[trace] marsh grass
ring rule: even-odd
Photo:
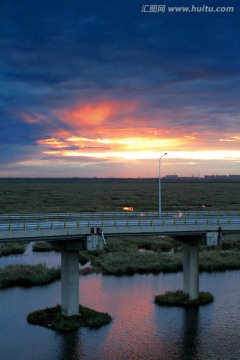
[[[101,269],[104,274],[119,275],[125,275],[123,274],[131,275],[135,273],[151,273],[170,272],[174,272],[182,270],[182,265],[181,256],[178,254],[171,255],[171,261],[168,255],[157,252],[150,253],[150,252],[143,253],[131,251],[129,252],[115,253],[105,255],[101,255],[96,258],[92,261],[92,265],[96,267]]]
[[[213,301],[214,300],[213,295],[208,292],[199,292],[199,298],[197,299],[191,300],[189,299],[189,295],[185,293],[181,290],[176,290],[178,291],[168,291],[163,294],[162,294],[155,296],[155,303],[159,305],[170,306],[192,307],[196,307],[201,305],[205,305]]]
[[[47,308],[43,310],[39,310],[31,313],[27,316],[27,320],[30,324],[42,326],[60,332],[71,332],[76,330],[80,327],[98,328],[111,322],[112,318],[108,313],[98,312],[89,308],[79,305],[79,315],[69,316],[65,316],[61,314],[61,306],[57,305],[56,307],[51,308]]]
[[[232,250],[232,251],[221,250],[221,246],[220,248],[211,250],[204,250],[200,252],[200,256],[199,269],[201,271],[209,271],[207,272],[216,271],[220,271],[231,270],[240,269],[240,250],[236,251]]]
[[[85,271],[85,274],[91,273],[95,270],[104,274],[119,275],[131,275],[135,273],[149,273],[172,272],[182,271],[183,267],[183,257],[181,244],[169,238],[152,237],[144,238],[130,238],[108,238],[107,245],[104,250],[92,252],[84,251],[80,252],[80,262],[85,263],[90,260],[92,267],[91,272]],[[201,246],[199,256],[199,265],[200,271],[222,271],[232,269],[240,269],[240,252],[238,248],[229,250],[225,250],[222,244],[214,247]],[[239,243],[231,241],[232,246]],[[165,248],[170,249],[167,253]]]
[[[66,179],[65,181],[53,180],[38,181],[24,180],[18,182],[9,180],[0,183],[0,198],[1,206],[0,213],[70,212],[107,211],[120,211],[122,207],[127,205],[133,206],[135,211],[142,211],[153,210],[157,211],[158,207],[158,184],[157,179],[106,179],[99,181],[93,179],[84,181],[84,180],[74,182]],[[170,183],[162,182],[162,211],[187,210],[202,210],[203,204],[205,210],[239,210],[240,196],[240,183]]]
[[[59,251],[59,249],[56,249],[51,243],[43,241],[38,241],[40,242],[35,242],[32,247],[32,251],[35,252],[46,252],[55,251]]]
[[[15,255],[22,254],[24,253],[26,248],[25,243],[3,243],[5,244],[0,244],[0,257],[3,256]]]
[[[61,271],[60,267],[56,268],[49,268],[44,264],[38,264],[36,265],[10,265],[4,268],[0,268],[0,289],[9,287],[14,286],[22,286],[27,287],[37,285],[44,285],[52,282],[61,278]]]
[[[175,272],[182,269],[181,253],[172,251],[173,252],[166,252],[171,250],[176,242],[170,238],[154,237],[141,237],[137,238],[133,237],[121,237],[119,238],[110,238],[107,240],[107,244],[103,250],[94,252],[82,251],[80,257],[80,263],[90,261],[93,268],[105,274],[118,275],[130,275],[136,273],[146,273]]]

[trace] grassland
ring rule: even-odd
[[[136,211],[158,210],[158,184],[156,180],[152,179],[147,180],[135,179],[126,180],[108,179],[104,181],[93,180],[91,181],[72,182],[67,180],[63,182],[46,181],[42,182],[32,181],[21,181],[17,182],[9,181],[0,182],[0,202],[1,204],[0,213],[6,213],[69,212],[108,211],[120,211],[123,206],[133,206]],[[240,198],[240,183],[203,183],[199,182],[189,183],[168,183],[162,182],[162,207],[163,211],[185,210],[202,210],[204,205],[204,210],[239,210]]]

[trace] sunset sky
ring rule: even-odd
[[[170,6],[234,6],[234,12],[215,12],[175,13],[167,12],[142,12],[143,6],[157,3],[131,0],[0,0],[0,43],[1,47],[0,150],[1,160],[0,177],[158,177],[159,157],[167,151],[161,162],[161,175],[174,174],[181,176],[203,176],[207,174],[240,174],[240,0],[197,0],[193,2],[188,0],[164,0],[156,4]]]

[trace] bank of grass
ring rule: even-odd
[[[54,268],[49,268],[44,264],[38,264],[36,265],[10,265],[6,267],[0,269],[0,289],[6,288],[14,286],[22,286],[27,287],[37,285],[44,285],[52,282],[61,278],[61,271],[60,267]]]
[[[91,252],[85,251],[80,252],[80,262],[83,264],[90,260],[92,267],[90,272],[96,271],[111,275],[131,275],[135,273],[152,273],[156,274],[162,272],[173,272],[182,271],[183,267],[183,257],[181,244],[167,237],[160,237],[134,238],[131,237],[127,238],[115,238],[107,239],[107,245],[103,250]],[[200,246],[199,267],[201,271],[221,271],[235,269],[240,269],[240,254],[239,245],[240,241],[231,240],[225,242],[221,245],[213,247]],[[84,270],[86,275],[89,272]]]
[[[216,271],[235,270],[240,269],[240,251],[238,250],[232,250],[230,251],[226,250],[222,250],[221,247],[216,248],[218,249],[208,250],[203,249],[200,253],[199,270],[202,271],[206,271],[210,272],[212,271]]]
[[[180,254],[172,254],[171,256],[157,252],[153,253],[142,253],[131,251],[129,252],[115,253],[108,255],[101,255],[96,258],[92,261],[92,265],[101,270],[104,274],[115,275],[131,275],[137,273],[143,274],[144,273],[153,273],[157,274],[161,272],[174,272],[182,270],[182,263]]]
[[[69,316],[65,316],[61,314],[61,306],[57,305],[56,307],[51,308],[47,308],[43,310],[34,311],[27,316],[27,320],[30,324],[42,326],[60,332],[71,332],[76,330],[80,327],[98,328],[111,322],[112,318],[109,314],[101,312],[96,311],[83,306],[79,304],[79,315]]]
[[[15,255],[22,254],[24,253],[26,248],[24,243],[3,243],[5,244],[0,244],[0,257],[5,256]]]
[[[92,267],[104,274],[119,275],[130,275],[136,273],[154,273],[179,271],[182,267],[181,262],[181,257],[180,253],[170,252],[175,242],[169,238],[155,237],[141,237],[137,238],[133,237],[126,238],[125,236],[120,238],[111,238],[107,239],[107,244],[102,251],[96,251],[92,252],[84,251],[80,253],[80,262],[83,263],[87,261],[91,262]],[[172,262],[168,261],[171,256]]]
[[[157,274],[163,272],[173,272],[182,271],[183,267],[182,256],[182,247],[180,243],[166,236],[150,236],[146,237],[130,237],[108,238],[107,243],[103,250],[89,251],[79,251],[79,260],[82,266],[90,261],[92,267],[81,270],[81,274],[89,274],[95,272],[99,272],[110,275],[131,275],[135,273],[152,273]],[[200,246],[199,267],[200,271],[219,271],[240,269],[240,242],[236,237],[231,236],[229,240],[225,240],[221,245],[215,246]],[[36,243],[39,247],[39,251],[52,251],[53,249],[50,244],[44,243]]]
[[[207,292],[199,292],[199,298],[197,299],[191,300],[189,299],[189,295],[185,293],[181,290],[176,290],[178,291],[168,291],[163,294],[157,295],[155,297],[155,303],[159,305],[170,306],[192,307],[197,307],[201,305],[205,305],[213,301],[214,299],[213,295],[211,293]]]

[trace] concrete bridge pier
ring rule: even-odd
[[[200,235],[194,235],[174,236],[175,240],[180,241],[183,246],[183,289],[184,293],[188,294],[190,299],[193,300],[199,298],[199,244],[206,244],[206,238],[204,233]]]
[[[184,243],[183,246],[183,291],[188,294],[190,299],[198,299],[199,297],[199,246],[198,244],[194,244]]]
[[[72,251],[62,250],[61,253],[61,310],[63,315],[70,316],[79,314],[79,251]]]
[[[102,249],[104,245],[105,240],[103,235],[100,229],[96,228],[91,229],[92,234],[76,240],[67,240],[57,241],[51,242],[55,247],[61,250],[61,311],[63,315],[70,316],[79,314],[79,251],[85,249],[91,250]]]
[[[67,240],[57,241],[51,242],[55,247],[61,250],[61,311],[63,315],[70,316],[79,314],[79,251],[84,248],[84,239],[80,239],[78,240]]]

